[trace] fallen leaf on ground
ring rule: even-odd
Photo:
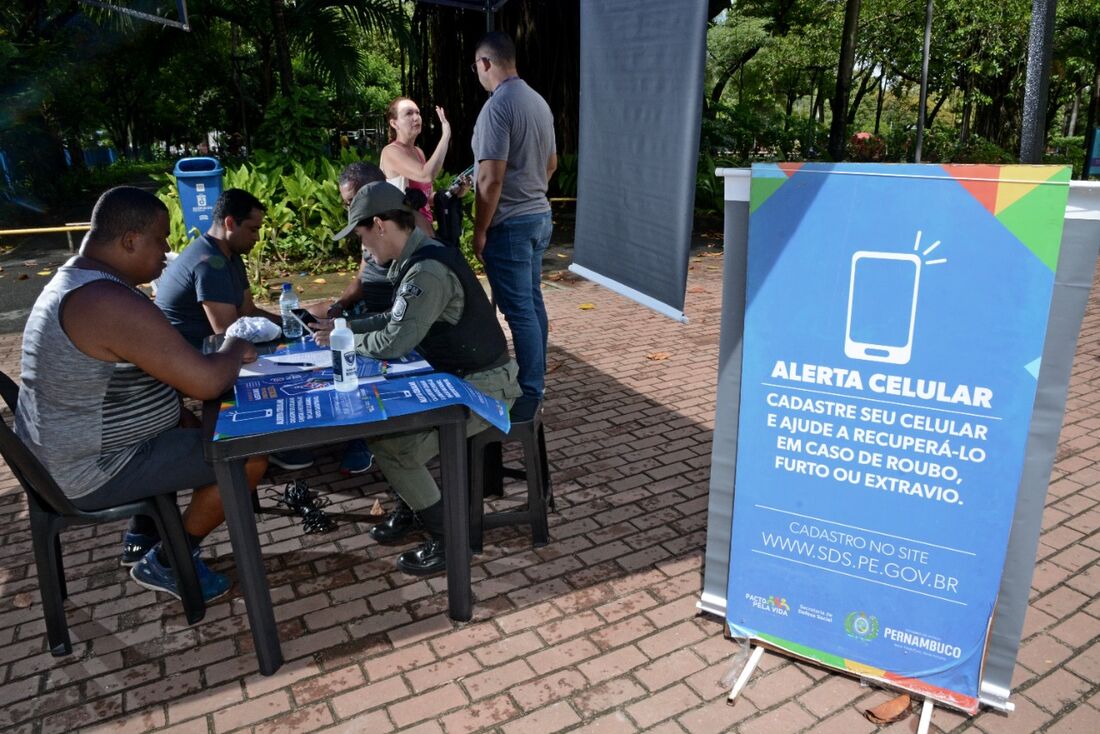
[[[561,253],[557,253],[556,256],[557,257],[562,259],[566,259],[568,256],[565,254]]]
[[[702,252],[700,257],[719,257],[724,253],[720,252]]]
[[[25,280],[29,278],[29,275],[26,273],[22,273],[18,275],[17,279],[20,280]]]
[[[708,266],[707,265],[706,270],[711,271],[717,271],[722,269],[716,266]]]
[[[558,362],[552,361],[548,361],[547,366],[545,372],[548,374],[552,373],[561,367],[563,363],[559,361]]]
[[[593,310],[596,308],[595,304],[589,303],[584,303],[579,305],[579,310]]]
[[[369,511],[369,515],[373,517],[380,517],[385,515],[384,510],[379,500],[377,498]]]
[[[646,358],[650,360],[657,361],[666,360],[671,356],[670,353],[664,352],[652,352],[654,353],[647,354]]]
[[[891,700],[870,709],[864,710],[864,717],[869,721],[878,725],[890,724],[905,718],[910,712],[910,695],[902,694]]]
[[[41,270],[43,271],[38,271],[36,274],[40,276],[47,276],[52,275],[52,271],[48,270]]]
[[[692,293],[706,293],[706,288],[699,286],[695,286],[687,289],[687,292]]]
[[[23,261],[23,265],[28,268],[37,266],[38,264],[37,260],[26,260],[28,261]]]
[[[12,600],[12,606],[16,608],[29,608],[33,603],[33,596],[27,592],[20,592],[15,594]]]
[[[316,278],[311,281],[315,284],[326,284],[327,282],[325,278]]]

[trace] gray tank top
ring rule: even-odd
[[[70,340],[61,327],[60,312],[66,296],[88,283],[106,279],[135,292],[140,299],[147,297],[108,273],[72,267],[71,262],[60,268],[38,298],[27,321],[23,337],[21,386],[14,429],[47,469],[63,492],[71,498],[81,497],[101,487],[124,467],[145,441],[179,424],[180,410],[177,391],[129,363],[106,362],[84,354]]]

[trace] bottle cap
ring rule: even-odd
[[[334,321],[334,329],[342,329],[346,328],[346,318],[336,318]]]
[[[284,282],[282,285],[282,289],[284,292],[289,291],[292,289],[292,284],[288,282]]]

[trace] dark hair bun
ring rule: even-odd
[[[427,203],[427,198],[425,194],[422,190],[411,187],[405,189],[405,198],[404,203],[414,211],[423,208]]]

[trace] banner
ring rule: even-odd
[[[581,52],[580,65],[580,119],[574,260],[569,270],[672,318],[682,319],[692,225],[702,101],[708,3],[703,0],[582,0],[580,7]]]
[[[977,711],[980,668],[1015,504],[1042,353],[1070,177],[1069,167],[773,164],[753,167],[737,466],[727,605],[731,631],[856,674],[877,679],[969,712]]]

